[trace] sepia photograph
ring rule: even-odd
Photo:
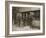
[[[40,8],[32,7],[12,7],[12,31],[27,31],[36,30],[40,30]]]

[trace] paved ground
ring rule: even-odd
[[[18,27],[14,25],[13,26],[12,28],[14,29],[11,30],[16,31],[28,31],[35,30],[39,30],[37,28],[33,28],[29,26],[19,27]]]

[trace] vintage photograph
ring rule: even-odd
[[[14,7],[13,5],[12,10],[12,31],[27,31],[36,30],[40,30],[40,8],[34,7]]]

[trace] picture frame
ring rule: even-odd
[[[6,37],[18,37],[18,36],[35,36],[35,35],[44,35],[45,34],[45,4],[44,3],[35,3],[35,2],[19,2],[19,1],[7,1],[5,2],[5,35]],[[30,8],[31,8],[31,10],[41,10],[39,11],[40,14],[38,16],[40,15],[39,20],[40,22],[38,24],[40,23],[40,29],[37,30],[31,30],[30,32],[29,29],[27,31],[20,31],[20,30],[19,31],[14,31],[13,27],[14,28],[12,24],[13,23],[13,20],[12,19],[13,19],[14,15],[13,13],[14,12],[14,9],[16,11],[16,9],[19,9],[18,11],[22,13],[22,12],[25,13],[25,11],[27,11],[30,12]],[[28,9],[28,10],[25,10],[23,11],[23,9]],[[22,15],[19,14],[20,16]],[[37,28],[39,27],[38,25]],[[18,15],[17,12],[16,13]],[[13,31],[12,31],[13,28]],[[21,9],[21,10],[20,9]],[[32,11],[33,12],[33,11]],[[36,17],[36,16],[35,17]],[[17,18],[17,17],[16,17]],[[34,18],[34,17],[33,17]],[[18,18],[19,19],[19,18]],[[29,19],[28,20],[29,20]],[[15,21],[15,20],[14,20]],[[33,22],[32,22],[33,23]],[[18,23],[17,23],[18,24]],[[20,24],[21,24],[21,23]],[[26,23],[27,24],[27,23]],[[37,25],[37,24],[36,24]],[[22,26],[23,27],[23,26]],[[36,28],[36,27],[35,27]],[[16,28],[15,28],[16,29]],[[18,28],[17,28],[18,29]],[[23,28],[24,29],[24,28]]]

